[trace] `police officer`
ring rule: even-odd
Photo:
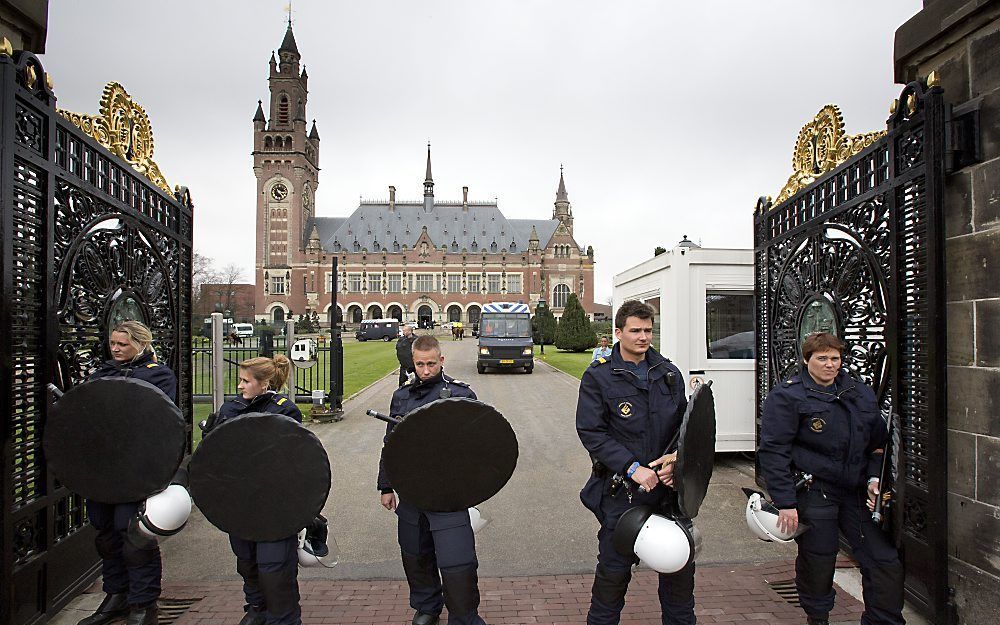
[[[403,386],[406,382],[410,373],[414,371],[412,352],[412,346],[416,338],[413,332],[413,327],[405,323],[402,327],[402,336],[397,340],[396,347],[396,351],[397,359],[400,365],[399,378],[399,387]]]
[[[103,589],[106,595],[96,612],[80,621],[78,625],[102,625],[118,619],[127,614],[127,625],[152,625],[157,623],[158,608],[156,603],[161,591],[162,562],[159,547],[155,541],[138,545],[128,538],[128,524],[137,514],[140,502],[111,504],[88,500],[86,504],[89,520],[97,531],[95,543],[102,560]],[[109,344],[112,357],[90,376],[90,380],[113,377],[134,378],[148,382],[159,388],[171,401],[176,402],[177,379],[170,368],[158,362],[152,347],[152,334],[148,327],[137,321],[124,321],[111,331]]]
[[[443,605],[448,607],[450,625],[486,625],[478,613],[479,596],[475,539],[467,510],[445,513],[424,511],[403,500],[398,502],[380,459],[378,481],[382,506],[398,515],[398,537],[403,565],[410,591],[410,605],[415,610],[412,625],[436,625]],[[443,374],[443,361],[438,340],[431,335],[421,335],[413,342],[412,355],[416,378],[395,391],[391,400],[390,415],[400,417],[421,406],[442,398],[452,397],[476,399],[476,395],[468,385]],[[393,428],[391,424],[387,428],[385,441]]]
[[[838,530],[846,537],[861,568],[865,609],[861,622],[866,625],[904,623],[902,615],[904,571],[894,546],[873,522],[870,511],[879,492],[879,476],[888,433],[873,390],[841,370],[844,342],[827,332],[809,335],[802,346],[805,369],[772,389],[765,401],[761,424],[758,457],[763,478],[779,514],[778,526],[782,532],[794,532],[801,521],[810,527],[797,538],[796,581],[800,602],[811,625],[826,625],[834,602],[833,577],[838,548]],[[811,473],[815,479],[809,488],[795,492],[793,472]]]
[[[252,541],[229,535],[231,547],[237,558],[237,571],[244,580],[245,614],[239,625],[301,625],[301,608],[297,580],[298,566],[297,551],[298,543],[297,534],[275,541]],[[290,361],[283,355],[276,355],[273,359],[264,357],[252,358],[239,363],[238,397],[223,404],[217,416],[210,417],[205,426],[206,433],[230,419],[249,413],[265,413],[280,414],[302,422],[301,412],[293,401],[277,391],[284,387],[290,371]]]
[[[597,358],[585,372],[580,385],[576,419],[578,435],[595,462],[595,471],[581,493],[581,500],[597,517],[601,525],[598,535],[598,558],[587,625],[616,625],[620,619],[635,557],[622,556],[613,547],[613,533],[621,515],[633,506],[646,505],[672,512],[676,509],[676,493],[670,489],[675,454],[666,454],[666,448],[680,426],[687,403],[684,384],[680,370],[651,347],[654,310],[644,303],[632,300],[623,303],[615,315],[615,335],[618,341],[612,349],[610,358]],[[659,575],[658,593],[664,624],[694,625],[694,561],[676,573]],[[678,522],[691,526],[689,520],[678,518]],[[623,481],[625,486],[612,486]]]

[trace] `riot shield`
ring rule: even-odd
[[[677,491],[679,507],[682,515],[688,518],[695,518],[706,495],[714,465],[716,430],[716,422],[714,398],[710,382],[698,387],[691,396],[680,429],[678,437],[677,459],[674,470],[673,487]]]

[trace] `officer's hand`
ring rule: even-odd
[[[798,514],[797,509],[779,509],[778,530],[784,533],[791,534],[797,530],[798,524]]]
[[[633,472],[631,479],[645,489],[646,493],[654,489],[658,483],[659,479],[656,472],[649,468],[640,466]]]
[[[381,505],[390,511],[395,511],[397,503],[395,494],[393,492],[381,494]]]
[[[880,481],[876,479],[868,483],[868,495],[867,506],[870,511],[874,512],[875,503],[879,495],[880,489]]]
[[[667,454],[648,464],[651,468],[660,467],[656,471],[659,481],[665,486],[671,486],[673,482],[672,474],[674,465],[676,461],[676,453],[671,454]]]

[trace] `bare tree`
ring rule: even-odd
[[[210,303],[203,300],[202,285],[218,282],[218,275],[211,258],[202,254],[195,252],[192,258],[192,305],[191,310],[195,328],[200,327],[200,317],[206,313]]]
[[[215,282],[216,286],[214,290],[217,297],[216,302],[222,304],[225,310],[233,311],[233,300],[236,294],[236,290],[235,285],[244,281],[244,270],[242,266],[234,263],[229,263],[218,274]]]

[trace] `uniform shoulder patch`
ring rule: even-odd
[[[607,359],[603,357],[599,357],[599,358],[593,361],[590,366],[594,367],[607,363],[608,361]]]
[[[148,363],[146,366],[146,368],[154,368],[160,366],[156,363]]]
[[[280,406],[281,405],[283,405],[287,400],[288,399],[284,397],[278,398],[280,399],[275,400],[275,403]]]
[[[452,379],[449,383],[455,384],[459,386],[468,387],[470,386],[469,383],[461,380],[456,379]]]
[[[782,383],[787,387],[800,382],[800,380],[798,376],[794,376],[784,381],[786,382]]]

